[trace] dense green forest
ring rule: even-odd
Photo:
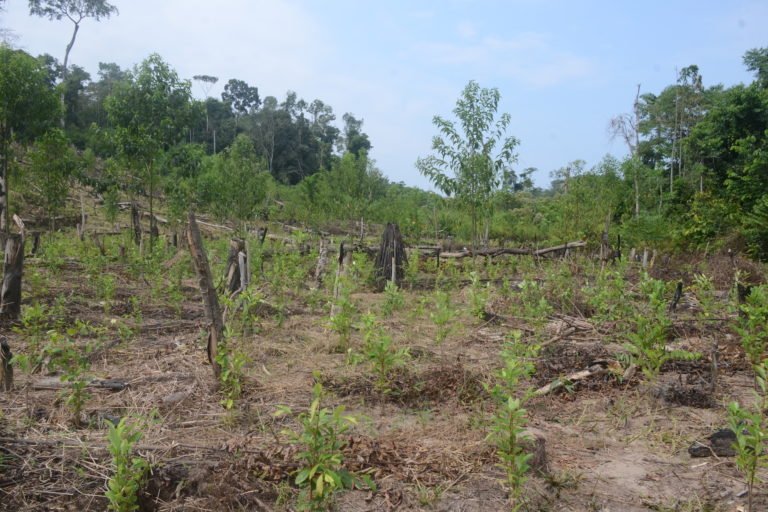
[[[280,96],[265,95],[257,85],[227,77],[220,99],[206,94],[220,79],[209,75],[182,78],[160,55],[152,54],[129,70],[105,61],[93,75],[75,63],[63,64],[49,54],[34,56],[5,43],[0,48],[0,151],[4,175],[8,173],[8,212],[27,215],[31,209],[54,218],[65,206],[67,193],[78,182],[103,198],[108,213],[124,198],[161,199],[163,212],[177,222],[190,207],[230,221],[279,220],[320,228],[347,221],[396,222],[409,238],[452,236],[468,243],[476,233],[478,242],[529,245],[580,238],[596,241],[608,225],[612,238],[620,233],[626,246],[647,246],[667,249],[720,248],[727,246],[761,259],[768,258],[768,71],[768,47],[746,51],[742,63],[755,74],[752,83],[732,86],[707,85],[696,64],[681,69],[677,81],[654,93],[639,91],[628,112],[606,121],[615,137],[626,143],[629,157],[607,156],[592,167],[577,159],[551,172],[551,188],[536,188],[531,178],[536,169],[516,169],[515,138],[507,136],[504,113],[492,125],[500,92],[470,82],[454,109],[460,126],[436,116],[436,127],[457,152],[447,155],[436,136],[435,155],[422,158],[414,167],[431,179],[441,194],[391,182],[367,153],[377,143],[365,133],[362,119],[348,112],[340,116],[322,99],[305,100],[292,90]],[[492,142],[505,142],[498,157],[491,156]],[[485,169],[468,181],[461,177],[473,168]],[[203,101],[192,96],[194,86],[206,92]],[[465,117],[474,115],[489,121],[472,124]],[[477,99],[476,110],[462,108]]]

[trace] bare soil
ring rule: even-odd
[[[200,297],[188,269],[173,302],[164,291],[173,279],[168,269],[149,277],[120,260],[115,240],[100,272],[115,276],[116,289],[107,311],[86,262],[93,252],[63,259],[53,266],[42,257],[27,260],[24,308],[36,303],[64,305],[59,330],[75,327],[76,319],[102,328],[101,333],[71,334],[81,347],[94,346],[89,376],[121,380],[129,385],[122,391],[93,390],[84,412],[84,426],[76,428],[58,390],[33,388],[46,374],[17,371],[15,391],[0,395],[0,511],[106,510],[105,483],[112,471],[106,438],[106,420],[127,416],[148,419],[136,452],[153,464],[140,504],[143,511],[296,510],[298,490],[292,482],[299,460],[283,429],[297,429],[295,416],[275,417],[279,405],[305,412],[311,401],[311,388],[318,379],[326,389],[325,407],[343,406],[360,421],[346,439],[345,467],[372,476],[378,488],[339,492],[332,505],[333,510],[409,510],[482,511],[509,510],[508,493],[492,446],[487,439],[493,404],[486,389],[500,363],[499,352],[510,331],[521,329],[523,342],[545,341],[530,385],[535,388],[588,367],[596,360],[615,360],[625,340],[618,326],[592,319],[579,306],[555,309],[537,336],[536,322],[520,316],[513,293],[494,285],[486,321],[471,317],[465,287],[450,292],[460,314],[447,340],[436,345],[434,324],[429,319],[431,290],[405,290],[405,307],[382,321],[398,346],[410,348],[411,360],[393,374],[387,393],[377,390],[367,364],[349,365],[347,353],[334,351],[337,335],[327,327],[329,288],[309,293],[312,258],[305,259],[306,281],[285,296],[283,313],[266,306],[238,345],[249,355],[243,394],[232,411],[225,410],[204,349],[205,322]],[[527,405],[530,434],[541,441],[544,456],[526,484],[524,509],[550,511],[745,511],[747,489],[732,457],[691,458],[688,447],[727,425],[727,403],[735,399],[751,404],[752,377],[729,316],[717,321],[700,321],[694,306],[676,312],[669,346],[701,351],[701,361],[666,363],[658,380],[650,382],[639,372],[625,380],[609,372],[530,400]],[[724,298],[734,276],[730,261],[723,258],[658,262],[651,272],[665,280],[690,279],[694,271],[710,271]],[[360,312],[379,311],[384,296],[359,287],[351,298]],[[15,354],[29,353],[31,340],[23,327],[2,329]],[[522,278],[519,266],[500,262],[497,271],[511,283]],[[256,284],[271,307],[280,301],[257,271]],[[712,389],[710,350],[717,340],[719,373]],[[768,491],[758,486],[754,510],[768,510]],[[563,262],[543,261],[531,269],[544,279],[548,268]],[[215,271],[220,272],[224,251],[212,254]],[[354,353],[361,347],[361,333],[354,332],[351,344]],[[750,265],[752,278],[762,279],[761,268]]]

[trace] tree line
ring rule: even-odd
[[[344,221],[398,222],[406,237],[453,237],[475,245],[507,240],[533,245],[578,238],[597,240],[606,229],[635,245],[645,244],[673,248],[733,247],[768,260],[768,150],[768,48],[746,51],[742,61],[755,78],[748,85],[707,85],[697,65],[681,68],[674,83],[655,93],[638,88],[627,112],[610,120],[611,133],[625,142],[629,156],[619,159],[609,155],[590,168],[578,159],[552,171],[549,189],[535,187],[531,177],[538,169],[516,169],[518,140],[507,132],[510,116],[496,112],[501,93],[471,81],[458,97],[453,119],[433,118],[437,130],[431,154],[419,158],[415,167],[432,182],[440,194],[390,182],[367,155],[373,144],[363,129],[363,120],[347,112],[338,119],[332,107],[318,99],[306,101],[290,90],[281,98],[261,95],[259,88],[235,77],[225,82],[220,98],[208,94],[220,79],[204,73],[185,80],[157,53],[128,70],[113,63],[101,63],[95,77],[67,59],[83,18],[107,18],[118,11],[104,0],[32,0],[30,13],[73,22],[73,34],[65,49],[64,65],[51,55],[32,56],[5,43],[0,48],[0,168],[0,206],[4,220],[23,205],[37,208],[53,219],[62,208],[72,184],[79,181],[103,197],[110,216],[121,198],[143,198],[153,211],[157,197],[172,221],[180,221],[188,208],[206,211],[221,219],[244,221],[275,219],[320,227]],[[193,87],[203,91],[203,100],[193,99]]]

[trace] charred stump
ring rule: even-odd
[[[266,227],[262,227],[257,229],[257,236],[259,243],[260,246],[263,246],[265,239],[267,235],[267,229]]]
[[[11,391],[13,387],[13,366],[11,365],[12,355],[9,344],[4,336],[0,340],[0,391]]]
[[[245,270],[247,263],[245,240],[238,238],[231,238],[230,243],[225,278],[226,291],[231,295],[243,288],[247,279]]]
[[[133,236],[134,242],[136,246],[141,246],[141,236],[142,238],[141,229],[140,216],[138,206],[136,202],[131,202],[131,223],[133,232]]]
[[[5,252],[2,289],[0,293],[0,318],[13,321],[18,319],[20,315],[20,310],[22,287],[22,275],[24,255],[24,240],[21,234],[9,234],[6,241]]]
[[[399,228],[396,224],[388,223],[383,233],[380,247],[375,260],[375,273],[376,283],[379,290],[383,290],[388,280],[392,281],[396,284],[400,283],[404,276],[404,270],[407,263],[407,257],[401,234]]]
[[[189,212],[187,236],[192,261],[198,276],[199,286],[203,300],[206,317],[209,323],[209,330],[207,351],[209,361],[212,366],[215,377],[218,381],[221,369],[216,359],[219,340],[223,340],[224,330],[223,318],[207,257],[203,247],[202,238],[194,214]]]
[[[316,267],[314,276],[315,284],[315,288],[320,288],[323,284],[328,264],[328,243],[325,238],[321,238],[320,240],[318,261]]]

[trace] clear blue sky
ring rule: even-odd
[[[133,66],[154,51],[164,57],[185,79],[201,73],[221,78],[212,94],[218,95],[228,78],[240,78],[259,88],[261,96],[272,95],[282,99],[289,88],[308,101],[319,98],[333,106],[339,118],[347,111],[362,119],[374,146],[372,156],[389,179],[427,188],[428,184],[413,167],[417,157],[428,155],[435,130],[430,121],[435,114],[449,116],[459,92],[469,80],[477,80],[481,86],[498,88],[503,96],[500,109],[513,115],[509,132],[520,139],[518,168],[535,167],[541,170],[533,177],[540,186],[549,184],[549,172],[579,158],[592,166],[607,153],[623,156],[622,143],[610,141],[606,127],[611,116],[630,110],[637,83],[644,92],[657,92],[674,81],[676,69],[697,63],[707,86],[719,83],[731,85],[752,80],[740,61],[746,49],[768,46],[768,0],[692,1],[461,0],[404,1],[320,0],[113,0],[121,15],[100,23],[85,21],[70,59],[95,75],[98,62],[115,62],[124,67]],[[28,16],[27,0],[6,0],[6,12],[0,14],[0,26],[15,32],[14,44],[34,54],[49,53],[62,60],[72,25]]]

